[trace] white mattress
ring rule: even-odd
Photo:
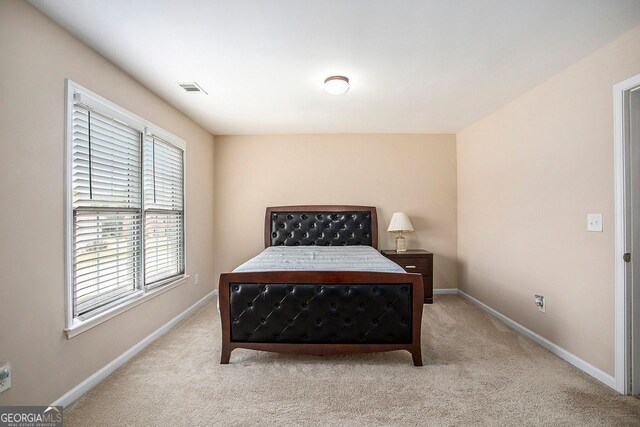
[[[258,255],[236,268],[233,272],[282,271],[350,271],[406,273],[401,267],[381,254],[375,249],[369,246],[326,246],[322,247],[312,246],[274,246],[266,249]]]

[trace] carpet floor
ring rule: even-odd
[[[640,426],[640,399],[620,395],[542,348],[457,296],[443,295],[432,305],[425,305],[423,325],[423,368],[414,367],[408,352],[344,356],[307,356],[281,355],[245,350],[234,350],[229,365],[219,365],[220,324],[214,301],[166,334],[65,410],[65,426],[150,426],[331,425],[431,425],[435,426],[486,425],[516,426],[537,425],[562,426]]]

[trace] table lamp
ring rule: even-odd
[[[402,252],[406,252],[407,248],[406,241],[405,237],[401,234],[404,232],[410,232],[415,231],[408,217],[405,213],[401,212],[395,212],[392,217],[387,231],[392,232],[399,232],[399,234],[395,240],[395,248],[398,253]]]

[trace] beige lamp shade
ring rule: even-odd
[[[402,212],[395,212],[392,217],[387,231],[397,231],[404,232],[415,231],[410,221],[408,216]]]

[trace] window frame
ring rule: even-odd
[[[179,146],[170,140],[171,135],[167,135],[166,131],[158,128],[148,126],[143,137],[141,150],[142,158],[141,167],[143,192],[142,190],[142,233],[143,237],[142,244],[143,267],[141,284],[147,293],[164,286],[185,274],[186,270],[186,245],[185,241],[186,229],[185,221],[186,217],[186,195],[185,191],[186,169],[186,152],[184,146]],[[184,272],[181,275],[168,277],[148,284],[146,273],[147,268],[146,247],[145,234],[146,236],[146,218],[147,208],[145,205],[144,182],[145,169],[144,166],[144,145],[146,137],[156,138],[166,144],[169,144],[182,150],[182,207],[181,212],[183,220],[182,228],[183,254],[183,268]]]
[[[65,90],[64,192],[65,266],[65,333],[69,339],[83,332],[183,283],[189,278],[187,267],[187,241],[186,236],[187,218],[186,173],[187,169],[186,142],[181,138],[113,103],[69,79],[65,79]],[[92,110],[120,121],[142,133],[141,149],[142,154],[144,137],[152,134],[183,151],[183,178],[182,182],[183,198],[183,254],[184,272],[180,275],[174,276],[154,285],[151,289],[147,289],[145,275],[145,263],[142,263],[141,279],[138,290],[132,295],[117,302],[93,316],[84,320],[73,317],[73,296],[74,276],[73,255],[74,239],[73,216],[73,109],[77,94],[82,103]],[[142,223],[142,258],[144,261],[144,196],[141,201]],[[141,155],[141,172],[144,167],[144,160]]]

